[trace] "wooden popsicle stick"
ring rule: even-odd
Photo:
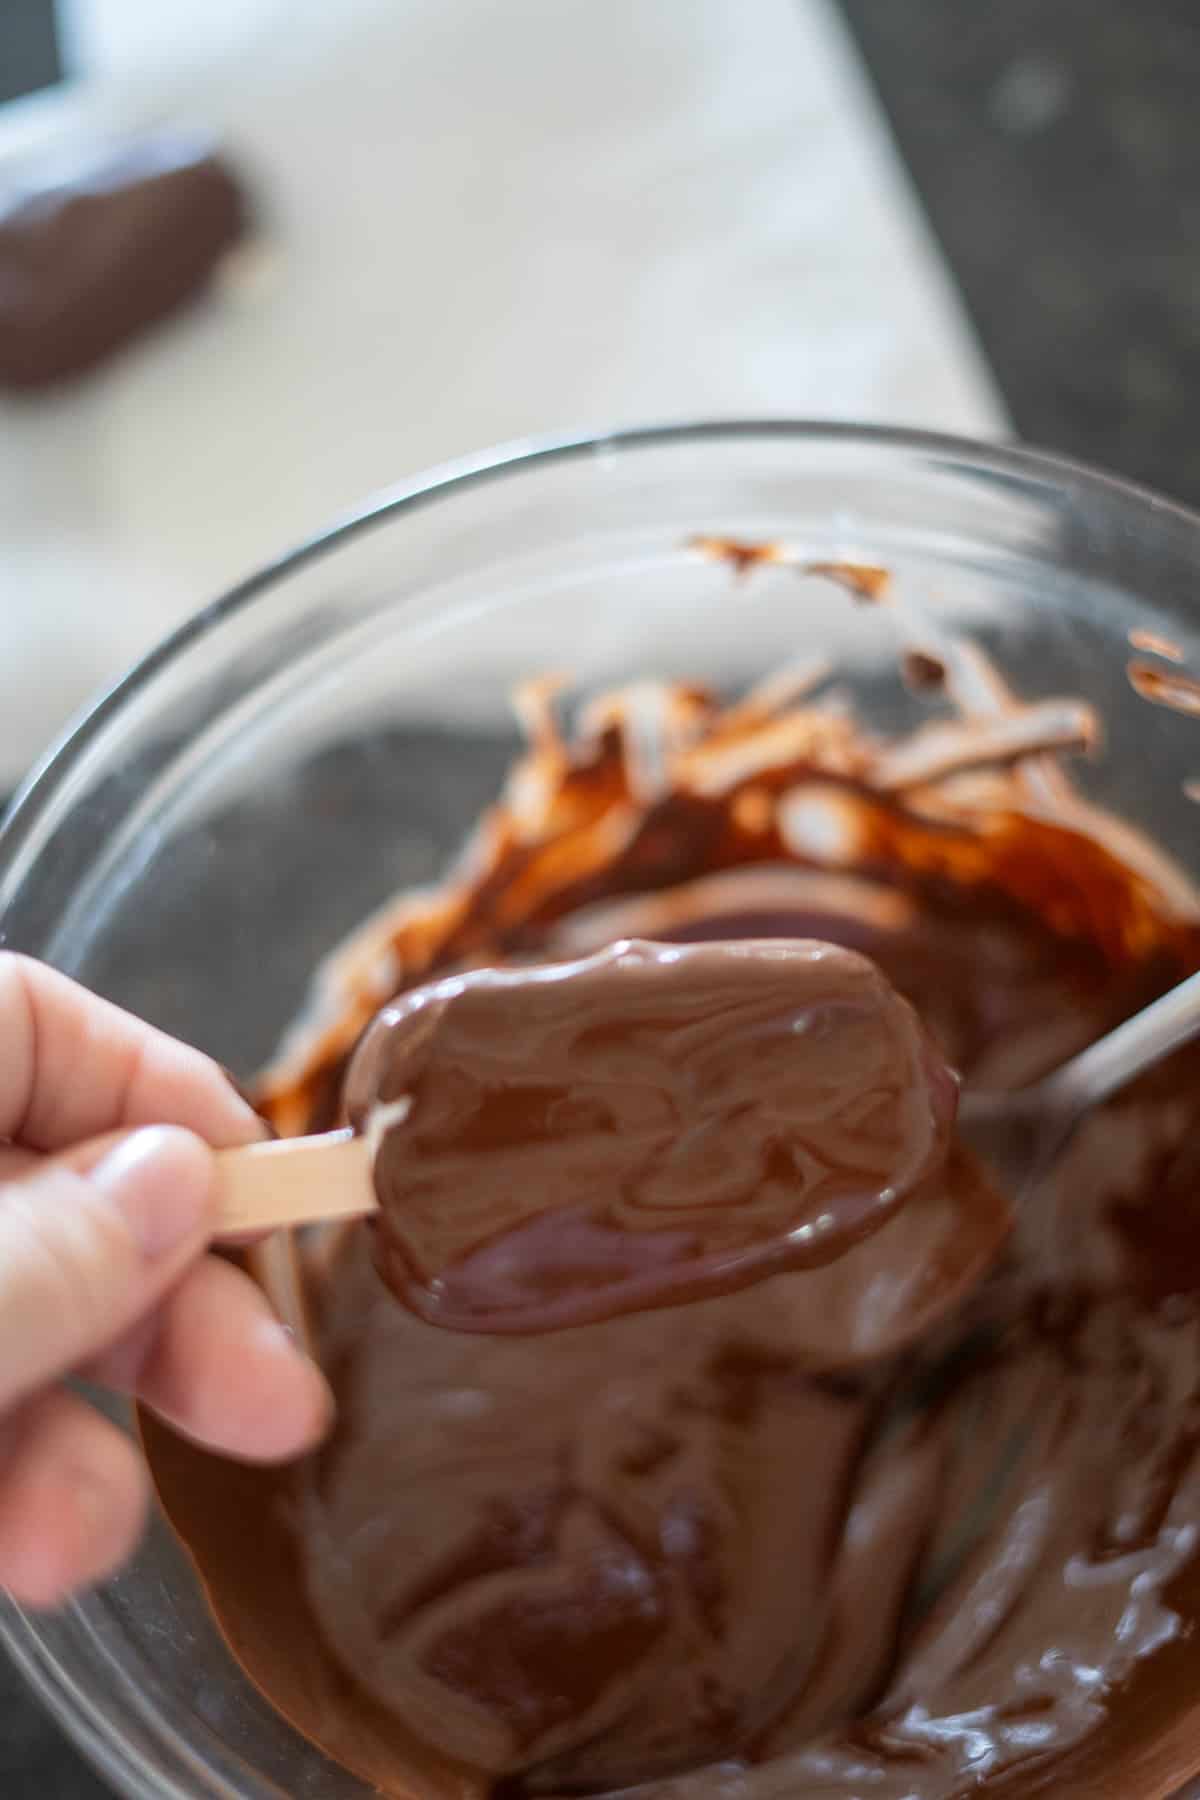
[[[258,1143],[217,1153],[219,1192],[219,1235],[224,1236],[366,1215],[377,1208],[372,1176],[374,1148],[370,1139],[347,1128],[319,1135]]]

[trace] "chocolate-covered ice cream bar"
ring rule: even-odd
[[[68,180],[0,196],[0,387],[37,390],[87,371],[174,310],[205,285],[220,258],[246,228],[247,204],[239,181],[208,140],[191,135],[166,133],[128,143],[91,163]]]

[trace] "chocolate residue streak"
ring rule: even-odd
[[[886,598],[891,584],[890,571],[880,566],[842,561],[828,562],[809,562],[802,565],[802,573],[823,576],[842,586],[857,600],[868,603],[879,603]]]
[[[647,1800],[953,1800],[995,1792],[1161,1800],[1200,1766],[1200,1473],[1196,1452],[1200,1411],[1200,1053],[1193,1046],[1088,1119],[1037,1192],[1020,1197],[1011,1238],[972,1262],[968,1229],[987,1191],[953,1141],[885,1221],[832,1258],[735,1290],[579,1325],[549,1338],[437,1331],[386,1290],[365,1228],[293,1246],[339,1418],[325,1449],[290,1472],[236,1469],[146,1421],[154,1477],[245,1671],[301,1729],[382,1793],[417,1800],[520,1800],[642,1785]],[[427,982],[509,962],[518,994],[538,966],[632,937],[701,945],[699,975],[719,941],[824,939],[870,958],[970,1087],[1022,1087],[1200,965],[1200,901],[1180,871],[1133,830],[1077,800],[1049,751],[1092,741],[1095,720],[1078,702],[1024,707],[977,667],[973,710],[893,741],[775,679],[727,708],[699,689],[648,684],[591,704],[572,732],[539,700],[534,742],[459,866],[437,890],[402,897],[326,961],[310,1009],[259,1084],[259,1105],[283,1133],[338,1119],[346,1059],[378,1008]],[[641,1084],[622,1050],[608,1079],[585,1021],[613,1004],[608,985],[580,1013],[511,1014],[508,1042],[470,1033],[468,1015],[392,1071],[423,1137],[385,1139],[396,1185],[379,1252],[440,1281],[471,1263],[473,1235],[531,1200],[554,1223],[541,1172],[548,1124],[570,1164],[560,1206],[612,1160],[686,1179],[663,1190],[702,1249],[739,1223],[703,1208],[761,1154],[768,1207],[788,1206],[761,1119],[787,1082],[774,1009],[748,1010],[652,1020]],[[791,1141],[813,1198],[845,1156],[829,1158],[821,1109]],[[627,1237],[656,1237],[642,1177],[606,1201]],[[714,1101],[723,1127],[689,1165],[689,1128]],[[744,1082],[748,1140],[719,1109],[725,1082]],[[387,1097],[388,1024],[361,1066]],[[404,1223],[414,1147],[429,1205]],[[525,1253],[504,1272],[525,1304]],[[514,1110],[499,1098],[519,1051]],[[496,1156],[494,1190],[471,1173]],[[766,1064],[752,1081],[760,1024]],[[671,1107],[681,1128],[655,1137]]]
[[[1175,642],[1156,633],[1144,629],[1136,628],[1128,631],[1128,640],[1132,648],[1161,657],[1175,663],[1181,663],[1185,660],[1183,651]]]
[[[1200,682],[1189,676],[1160,669],[1150,664],[1134,660],[1127,665],[1127,672],[1130,683],[1141,697],[1155,704],[1194,716],[1200,716]]]
[[[901,659],[901,672],[906,685],[915,692],[924,693],[944,689],[947,678],[946,666],[940,659],[926,652],[911,649],[904,652]]]
[[[751,543],[728,537],[708,536],[701,535],[688,539],[688,546],[710,560],[729,563],[737,576],[744,576],[757,565],[786,563],[790,560],[785,546],[773,542]]]
[[[752,542],[722,536],[700,535],[688,539],[687,546],[709,559],[728,563],[739,577],[746,575],[756,566],[773,565],[795,568],[800,574],[823,577],[842,587],[858,601],[875,603],[885,599],[891,583],[890,570],[880,566],[840,560],[813,561],[804,559],[797,551],[782,543],[774,541]]]

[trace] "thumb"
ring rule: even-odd
[[[99,1352],[149,1310],[208,1242],[215,1220],[215,1184],[211,1151],[198,1138],[176,1127],[151,1127],[125,1136],[85,1173],[60,1160],[43,1161],[20,1177],[0,1184],[0,1411]]]

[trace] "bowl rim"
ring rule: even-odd
[[[34,1622],[0,1589],[0,1652],[6,1655],[38,1703],[90,1765],[105,1780],[130,1800],[194,1800],[200,1790],[180,1785],[181,1778],[201,1776],[207,1783],[206,1800],[240,1800],[220,1775],[200,1768],[188,1753],[179,1754],[177,1733],[159,1717],[153,1702],[142,1696],[119,1695],[120,1715],[113,1715],[111,1695],[102,1700],[80,1688],[63,1669],[54,1653],[46,1648]],[[157,1740],[159,1764],[153,1767],[132,1740],[137,1729]],[[267,1785],[245,1800],[282,1800],[277,1788]]]
[[[376,492],[288,550],[271,559],[185,619],[68,722],[18,786],[6,813],[0,816],[0,878],[75,765],[114,716],[187,649],[248,608],[279,581],[383,521],[474,486],[519,475],[525,469],[667,446],[721,441],[778,441],[924,455],[967,472],[1028,483],[1151,513],[1200,536],[1200,513],[1150,488],[1069,456],[1014,444],[992,444],[960,435],[895,426],[781,416],[653,422],[597,431],[514,438],[425,468]],[[0,1590],[0,1644],[48,1712],[104,1776],[132,1796],[184,1795],[189,1791],[177,1782],[200,1773],[186,1751],[170,1772],[149,1769],[128,1728],[138,1724],[160,1737],[161,1720],[155,1703],[142,1695],[118,1718],[80,1689],[45,1644],[37,1622]],[[222,1778],[208,1771],[210,1794],[233,1794]],[[5,945],[4,918],[0,911],[0,949]],[[265,1796],[279,1791],[269,1784],[257,1790]]]
[[[18,785],[0,819],[0,874],[60,781],[113,715],[187,648],[248,607],[272,585],[386,519],[476,485],[516,475],[525,469],[673,444],[697,443],[725,438],[752,441],[778,439],[919,453],[968,466],[973,472],[1067,488],[1126,506],[1133,504],[1200,533],[1200,513],[1152,488],[1066,455],[1016,444],[992,444],[965,436],[899,426],[783,416],[650,422],[602,430],[514,438],[428,467],[375,492],[313,534],[268,561],[182,621],[68,721]],[[0,915],[0,947],[5,939]]]

